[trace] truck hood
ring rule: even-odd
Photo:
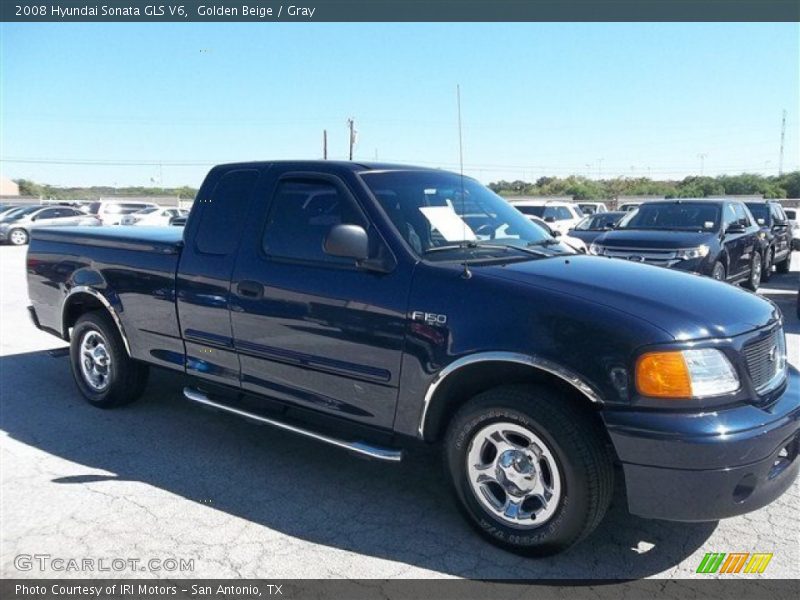
[[[677,340],[690,340],[734,336],[765,326],[779,318],[779,313],[774,304],[745,290],[701,276],[655,266],[596,256],[575,255],[568,257],[559,257],[475,268],[474,273],[493,278],[500,278],[513,281],[522,285],[580,298],[589,303],[602,304],[644,320],[661,329]]]
[[[609,247],[642,248],[674,249],[695,247],[708,243],[714,239],[717,234],[712,232],[655,230],[618,229],[606,232],[595,239],[595,243]]]

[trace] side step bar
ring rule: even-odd
[[[204,393],[194,388],[184,387],[183,394],[188,400],[234,414],[249,419],[274,426],[278,428],[311,438],[370,458],[392,462],[399,462],[402,458],[402,450],[382,447],[356,441],[352,442],[334,438],[254,413],[243,410],[212,400]]]

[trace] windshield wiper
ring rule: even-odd
[[[483,250],[500,250],[506,252],[512,250],[543,257],[551,255],[537,251],[527,247],[523,247],[509,244],[488,244],[476,241],[466,241],[458,244],[453,244],[449,245],[432,247],[425,250],[422,254],[428,254],[445,251],[456,250],[472,250],[476,249]]]
[[[479,248],[482,249],[488,249],[505,250],[509,247],[505,245],[485,244],[475,241],[469,240],[471,241],[464,241],[457,244],[453,244],[441,246],[436,246],[426,249],[422,254],[426,254],[452,250],[475,249]]]

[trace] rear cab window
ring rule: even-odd
[[[199,225],[195,235],[195,248],[198,253],[213,255],[228,255],[235,250],[243,231],[251,194],[259,175],[259,171],[255,169],[238,169],[226,173],[219,179],[209,197],[195,202],[198,212]]]

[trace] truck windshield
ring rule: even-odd
[[[535,254],[546,256],[570,252],[504,200],[473,179],[450,173],[431,171],[362,172],[361,176],[400,234],[417,254],[437,261],[476,255],[480,251],[505,254],[514,249],[524,252],[537,246]]]
[[[673,203],[648,203],[640,205],[636,211],[630,213],[619,222],[617,229],[647,229],[697,231],[713,231],[718,229],[720,218],[720,210],[717,204],[696,202],[692,203],[677,202]]]

